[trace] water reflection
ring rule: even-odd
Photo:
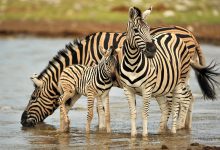
[[[151,147],[152,148],[160,148],[164,145],[169,148],[173,148],[188,147],[191,142],[191,135],[189,131],[185,130],[181,130],[175,135],[171,134],[168,132],[160,135],[158,134],[149,134],[148,138],[143,138],[141,134],[138,134],[136,138],[130,138],[130,133],[126,133],[114,132],[110,134],[104,133],[106,132],[96,130],[91,132],[90,134],[86,134],[84,130],[79,130],[76,128],[71,128],[69,133],[58,133],[56,127],[50,124],[40,123],[34,128],[28,128],[22,127],[22,131],[29,134],[27,138],[29,144],[43,146],[43,147],[51,145],[56,145],[56,148],[62,148],[66,146],[72,146],[85,149],[107,149],[114,148],[139,149]]]

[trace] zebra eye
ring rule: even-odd
[[[34,99],[36,99],[36,96],[31,96],[32,101]]]
[[[135,33],[138,33],[139,32],[137,28],[135,28],[133,29]]]

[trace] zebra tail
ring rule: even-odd
[[[195,46],[195,48],[197,55],[198,56],[200,65],[205,66],[206,66],[206,62],[205,57],[201,48],[198,42],[192,32],[188,30],[189,33],[193,39]]]
[[[201,48],[197,42],[196,47],[196,51],[199,59],[199,63],[203,66],[206,66],[206,62],[205,57],[203,53]]]
[[[220,85],[220,83],[217,81],[216,81],[215,77],[220,76],[220,72],[217,72],[218,68],[217,70],[216,67],[218,64],[212,62],[207,66],[204,67],[197,63],[193,61],[190,62],[192,63],[190,63],[195,72],[196,76],[197,79],[200,87],[202,91],[204,98],[205,99],[209,99],[213,100],[216,99],[215,85]]]

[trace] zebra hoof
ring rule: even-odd
[[[173,129],[172,127],[171,132],[172,134],[176,134],[176,129]]]
[[[160,130],[162,129],[158,130],[158,134],[161,134],[166,133],[166,130]]]
[[[179,130],[184,129],[186,127],[183,125],[178,125],[176,129]]]
[[[161,134],[165,133],[170,130],[169,129],[167,126],[162,128],[161,127],[158,129],[158,133]]]
[[[65,128],[60,129],[62,128],[56,130],[58,131],[56,132],[61,133],[65,133],[69,132],[69,127],[63,127]]]
[[[90,126],[87,125],[86,128],[86,134],[89,134],[90,132]]]
[[[90,130],[86,130],[86,134],[90,134]]]
[[[111,133],[111,128],[107,128],[107,133]]]
[[[149,137],[148,136],[148,134],[146,133],[142,133],[142,137],[145,138]]]
[[[191,126],[187,125],[186,124],[185,129],[190,130],[192,129],[192,126],[190,125]]]
[[[166,132],[168,130],[166,128],[162,128],[161,130],[161,127],[158,131],[159,134],[162,134]]]
[[[100,131],[105,130],[105,127],[102,123],[101,125],[100,123],[99,128]]]
[[[137,134],[137,132],[135,131],[133,132],[131,132],[131,138],[136,138]]]
[[[105,127],[101,127],[100,129],[99,127],[99,131],[103,131],[101,132],[105,131],[106,128]]]

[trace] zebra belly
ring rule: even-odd
[[[143,87],[134,87],[126,85],[124,85],[122,86],[126,88],[133,93],[140,95],[142,95],[142,91]]]
[[[100,96],[107,96],[110,90],[102,90],[104,91],[99,90],[95,90],[92,92],[89,93],[92,94],[93,94],[94,98],[96,98]],[[88,97],[88,93],[89,95],[88,91],[82,92],[81,90],[77,90],[77,93],[86,97]]]

